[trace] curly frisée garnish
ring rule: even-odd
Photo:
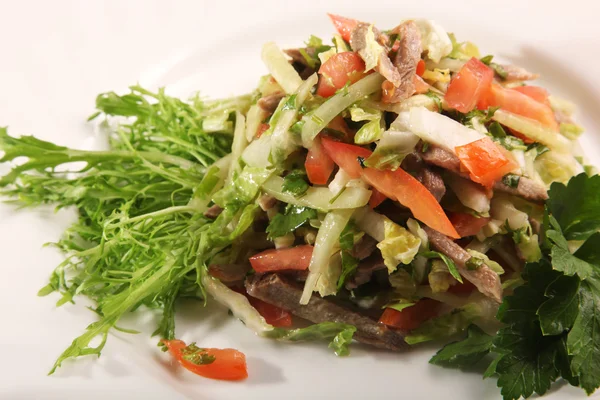
[[[58,357],[51,374],[67,359],[100,354],[112,330],[136,332],[120,325],[124,314],[155,309],[163,313],[154,333],[177,362],[195,374],[214,379],[241,380],[248,376],[245,355],[237,350],[206,348],[176,340],[175,314],[179,298],[217,302],[264,340],[328,342],[335,355],[347,356],[352,340],[395,352],[424,342],[453,340],[433,357],[430,363],[459,368],[486,367],[485,377],[495,377],[505,400],[544,394],[560,379],[591,394],[600,386],[600,180],[583,157],[578,140],[584,129],[575,122],[574,106],[531,83],[539,75],[481,54],[475,43],[461,42],[433,21],[401,19],[387,31],[358,20],[330,15],[336,31],[331,44],[312,35],[298,48],[282,50],[273,41],[265,44],[260,55],[266,67],[253,93],[210,102],[197,96],[185,101],[134,85],[128,94],[99,94],[92,119],[109,127],[109,151],[76,150],[27,136],[15,137],[0,128],[0,162],[13,166],[0,180],[0,194],[19,207],[48,204],[77,211],[78,219],[54,245],[66,254],[39,295],[58,293],[59,307],[82,296],[91,299],[98,318]]]

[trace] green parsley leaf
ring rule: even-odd
[[[285,176],[282,186],[282,190],[285,192],[290,193],[297,197],[301,196],[308,190],[310,186],[306,179],[306,175],[305,171],[301,170],[293,170]]]
[[[484,64],[489,66],[492,61],[494,57],[493,55],[488,55],[483,57],[479,60]]]
[[[576,277],[560,276],[546,288],[545,295],[549,299],[542,304],[537,311],[539,317],[541,329],[544,335],[559,335],[571,328],[578,314],[580,280]]]
[[[549,198],[547,202],[547,207],[550,214],[555,217],[562,228],[564,235],[567,240],[584,240],[600,229],[600,176],[595,176],[589,177],[584,174],[580,174],[569,181],[567,185],[555,182],[551,186],[549,192]]]
[[[502,178],[502,182],[507,186],[513,188],[517,188],[519,184],[521,176],[514,174],[507,174]]]
[[[297,206],[290,204],[288,204],[285,209],[284,213],[278,213],[272,218],[266,230],[269,239],[283,236],[294,231],[311,219],[317,218],[317,211],[311,208]]]
[[[475,325],[469,325],[467,332],[467,337],[461,341],[448,344],[436,353],[429,361],[432,364],[440,365],[459,368],[466,368],[471,367],[482,359],[490,352],[492,344],[493,337],[487,334]]]
[[[354,275],[359,264],[359,260],[350,255],[349,251],[341,251],[342,263],[342,271],[337,284],[337,291],[341,290],[348,279]]]
[[[447,266],[450,273],[458,282],[463,283],[462,278],[454,262],[448,257],[444,254],[439,252],[433,251],[430,251],[419,254],[429,259],[434,259],[438,258],[442,260]]]

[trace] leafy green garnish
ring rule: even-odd
[[[463,283],[462,278],[454,261],[444,254],[439,252],[433,251],[427,251],[429,252],[419,253],[419,254],[429,259],[434,259],[438,258],[442,260],[447,266],[450,273],[458,282]]]
[[[501,125],[498,122],[494,121],[489,125],[488,129],[491,135],[492,139],[504,147],[508,150],[526,150],[527,147],[522,140],[512,135],[508,135]]]
[[[467,336],[464,340],[458,342],[454,342],[447,345],[439,351],[430,359],[430,363],[438,365],[449,366],[460,368],[467,368],[471,367],[485,357],[491,350],[493,337],[487,334],[474,324],[468,327]]]
[[[317,211],[308,207],[301,207],[290,204],[286,205],[285,212],[276,214],[271,220],[266,230],[270,239],[283,236],[289,233],[293,232],[298,228],[306,223],[308,220],[317,218]]]
[[[310,186],[306,179],[306,172],[302,170],[297,169],[292,171],[285,176],[283,183],[282,188],[284,192],[290,193],[297,197],[303,195],[308,190]]]
[[[302,328],[288,330],[281,328],[276,328],[265,333],[264,336],[285,341],[290,341],[294,342],[299,341],[323,340],[332,339],[330,343],[329,347],[333,349],[336,355],[341,356],[345,356],[349,355],[349,346],[356,331],[356,327],[348,324],[331,322],[325,322]]]
[[[521,176],[514,174],[507,174],[502,178],[502,182],[507,186],[513,188],[517,188],[519,184]]]
[[[488,55],[483,57],[479,60],[484,64],[489,66],[492,61],[494,57],[493,55]]]

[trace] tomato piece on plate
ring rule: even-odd
[[[540,102],[526,94],[513,89],[508,89],[496,84],[492,84],[491,88],[480,100],[478,104],[479,109],[484,110],[490,107],[499,107],[504,110],[525,117],[538,121],[545,126],[557,131],[558,125],[555,118],[554,113],[549,105]]]
[[[486,137],[462,146],[457,146],[455,150],[461,164],[469,173],[471,179],[475,182],[479,183],[487,188],[491,188],[495,182],[501,179],[505,175],[514,170],[517,166],[516,162],[507,156],[498,145],[497,145],[489,138]]]
[[[328,15],[332,22],[334,26],[342,38],[347,42],[351,41],[350,40],[351,33],[354,28],[359,22],[357,20],[336,15],[332,14],[328,14]]]
[[[450,214],[450,220],[458,233],[462,237],[464,237],[476,235],[490,220],[490,218],[481,217],[477,217],[473,215],[466,213],[454,213]]]
[[[186,369],[194,373],[207,378],[223,380],[242,380],[248,377],[246,359],[244,354],[234,349],[199,348],[194,344],[187,346],[182,340],[164,340],[163,338],[162,342],[168,349],[172,356]]]
[[[305,167],[309,181],[315,185],[326,185],[332,173],[335,166],[333,161],[322,148],[321,142],[318,138],[313,141],[312,147],[308,151],[307,157],[305,161]]]
[[[405,308],[401,311],[396,310],[392,308],[386,308],[379,320],[379,322],[393,328],[396,328],[406,332],[416,329],[424,322],[438,315],[440,309],[441,303],[434,300],[425,298],[420,300],[412,306]]]
[[[471,112],[476,106],[481,96],[490,89],[494,74],[493,70],[476,58],[471,58],[451,80],[444,98],[449,106],[463,113]]]
[[[441,233],[453,238],[459,238],[458,234],[439,203],[427,188],[411,175],[402,169],[382,171],[372,168],[366,168],[363,172],[364,179],[379,191],[388,197],[396,200],[401,204],[410,209],[415,218]]]
[[[334,55],[321,65],[319,72],[320,77],[316,94],[323,97],[329,97],[335,94],[337,90],[342,88],[348,83],[352,84],[365,77],[365,64],[361,57],[356,52],[342,52]]]
[[[281,249],[272,249],[266,250],[251,257],[249,259],[251,265],[254,270],[259,273],[263,273],[286,270],[306,270],[309,266],[313,250],[313,246],[307,245],[303,245],[294,247]]]
[[[385,195],[374,188],[372,192],[371,196],[369,200],[369,206],[373,209],[380,205],[380,204],[388,198]]]
[[[373,153],[369,150],[358,146],[335,141],[325,137],[320,140],[323,148],[330,158],[353,179],[361,177],[363,170],[358,158],[365,159],[367,158]]]

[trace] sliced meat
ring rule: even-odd
[[[282,92],[277,92],[266,96],[259,99],[257,103],[260,108],[267,112],[271,114],[275,111],[281,100],[286,95]]]
[[[441,176],[436,172],[429,168],[424,168],[421,173],[419,179],[424,186],[429,190],[436,199],[439,202],[446,193],[446,188],[443,180]]]
[[[276,206],[277,202],[276,198],[272,196],[267,194],[264,194],[259,197],[257,201],[259,206],[263,211],[267,211],[271,209]]]
[[[393,62],[400,76],[400,85],[391,85],[384,83],[382,100],[387,103],[398,103],[410,97],[415,91],[414,79],[419,61],[421,60],[421,55],[423,50],[420,32],[414,21],[406,21],[394,29],[392,32],[398,34],[400,38],[399,46]]]
[[[307,61],[301,53],[299,49],[287,49],[283,51],[292,59],[291,61],[292,65],[299,74],[303,80],[307,79],[311,75],[316,72],[314,68],[309,65]],[[310,47],[304,49],[308,55],[312,57],[314,55],[315,49]]]
[[[515,188],[505,185],[503,182],[499,181],[494,184],[494,190],[500,191],[523,198],[529,201],[536,202],[544,202],[548,197],[546,189],[534,181],[526,177],[521,177],[518,186]],[[429,146],[428,150],[420,154],[422,158],[426,163],[440,167],[460,175],[468,179],[468,174],[461,172],[460,163],[459,159],[453,154],[446,150],[436,146]]]
[[[351,256],[360,260],[362,260],[370,256],[377,250],[376,246],[378,242],[374,239],[368,235],[364,235],[354,246],[351,250],[350,253]]]
[[[210,275],[218,279],[225,284],[228,285],[241,282],[243,281],[246,275],[250,270],[250,264],[212,264],[208,266],[208,271]]]
[[[465,263],[471,258],[470,254],[457,244],[450,238],[426,226],[422,227],[427,234],[431,245],[435,250],[444,254],[454,261],[461,275],[470,282],[477,287],[480,292],[500,303],[502,302],[502,286],[499,276],[485,264],[475,270],[468,270]]]
[[[206,217],[210,219],[215,219],[220,215],[223,210],[221,207],[215,204],[207,209],[203,214]]]
[[[345,287],[350,290],[357,288],[357,287],[370,281],[374,272],[380,270],[386,269],[387,268],[380,254],[375,254],[367,259],[360,262],[353,277],[347,281]]]
[[[522,81],[535,80],[539,78],[539,74],[532,73],[521,67],[509,64],[507,65],[502,64],[500,66],[506,74],[504,80],[509,81]]]
[[[299,303],[302,293],[302,289],[278,274],[267,274],[260,276],[256,275],[248,278],[245,284],[248,294],[259,299],[288,311],[295,315],[316,323],[327,322],[334,322],[350,324],[357,328],[354,338],[360,342],[391,350],[400,350],[406,347],[403,337],[401,333],[390,329],[365,316],[345,308],[328,300],[313,295],[306,306]]]
[[[351,33],[350,43],[353,50],[359,53],[368,66],[369,60],[376,56],[377,58],[377,64],[374,69],[392,83],[394,87],[399,87],[402,83],[402,76],[396,67],[388,57],[386,48],[380,44],[378,50],[373,49],[373,45],[369,46],[368,36],[371,25],[364,23],[358,23]],[[375,27],[371,27],[376,41],[385,41],[381,34]]]

